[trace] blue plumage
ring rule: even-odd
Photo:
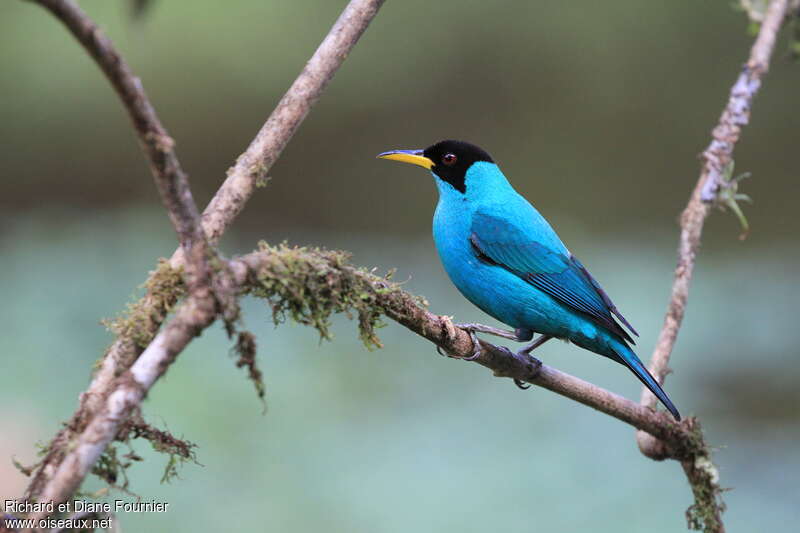
[[[636,334],[597,282],[569,251],[548,223],[528,201],[516,192],[488,154],[476,146],[456,141],[443,141],[423,151],[398,151],[384,153],[381,157],[417,164],[432,170],[439,193],[439,200],[433,220],[433,236],[444,268],[455,285],[468,300],[493,317],[521,331],[533,331],[549,337],[561,338],[625,365],[651,390],[676,418],[680,418],[678,411],[629,346],[634,341],[617,321],[615,317]]]

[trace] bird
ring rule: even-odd
[[[561,339],[624,365],[651,391],[679,422],[681,414],[630,346],[636,343],[626,329],[638,337],[636,331],[620,312],[598,282],[568,249],[547,221],[532,204],[516,191],[490,155],[479,147],[464,141],[444,140],[420,150],[394,150],[381,153],[378,158],[413,164],[430,170],[440,195],[433,219],[433,237],[440,259],[449,278],[464,297],[484,312],[514,329],[513,331],[479,324],[460,324],[476,342],[475,332],[492,334],[521,342],[533,341],[516,353],[528,354],[552,338]],[[475,358],[480,352],[479,343],[475,342]]]

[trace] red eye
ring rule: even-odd
[[[446,153],[442,158],[442,163],[447,166],[451,166],[455,164],[457,161],[457,157],[455,154],[451,153]]]

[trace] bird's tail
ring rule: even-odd
[[[627,345],[618,341],[613,343],[613,348],[617,355],[620,362],[629,368],[646,387],[653,393],[678,421],[682,420],[677,409],[659,384],[643,364],[636,354]]]

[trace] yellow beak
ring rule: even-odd
[[[423,150],[394,150],[379,154],[377,157],[380,158],[398,161],[417,165],[430,170],[434,165],[433,161],[423,155]]]

